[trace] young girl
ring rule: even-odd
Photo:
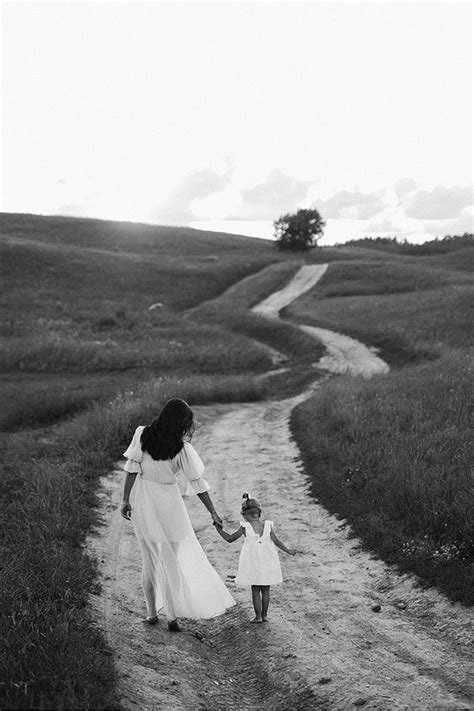
[[[244,586],[250,585],[252,590],[252,600],[255,612],[253,623],[261,623],[266,621],[270,597],[270,585],[282,583],[282,574],[277,547],[290,555],[294,555],[298,552],[293,549],[288,549],[277,537],[273,529],[273,521],[260,521],[261,508],[257,500],[249,498],[248,494],[244,492],[241,512],[244,519],[238,530],[231,534],[227,533],[218,523],[214,524],[221,537],[229,543],[234,542],[244,534],[245,540],[240,556],[238,571],[235,582],[239,585]]]

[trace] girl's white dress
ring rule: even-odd
[[[167,618],[186,617],[195,619],[210,618],[221,614],[235,603],[221,578],[209,562],[193,530],[187,510],[184,504],[178,481],[179,475],[184,475],[187,485],[184,496],[206,492],[210,486],[202,477],[205,465],[190,443],[185,442],[180,452],[171,460],[154,460],[149,453],[142,451],[140,440],[144,427],[140,425],[136,430],[130,445],[124,453],[127,461],[124,467],[125,471],[138,474],[133,487],[130,500],[132,511],[131,517],[140,548],[143,562],[142,580],[144,589],[149,591],[152,584],[156,605],[156,612],[163,608]]]
[[[240,555],[238,572],[235,580],[236,584],[244,586],[253,585],[274,585],[282,582],[282,574],[278,551],[270,536],[274,523],[265,519],[263,532],[260,537],[255,531],[250,523],[242,521],[241,526],[245,528],[245,540]]]

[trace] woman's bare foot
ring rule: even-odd
[[[250,621],[252,622],[250,623],[262,623],[263,621],[264,620],[260,617],[256,617]]]
[[[177,619],[175,619],[168,622],[168,627],[169,631],[177,632],[181,631]]]

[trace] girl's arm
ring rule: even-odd
[[[218,526],[222,526],[222,520],[216,511],[212,501],[208,492],[207,491],[196,494],[200,499],[211,515],[214,524]]]
[[[278,538],[272,529],[270,534],[271,538],[271,539],[278,548],[287,553],[291,555],[294,555],[298,552],[294,549],[288,549]]]
[[[133,473],[127,472],[124,485],[124,490],[121,508],[121,514],[125,519],[130,520],[131,516],[131,507],[129,501],[130,493],[136,479],[137,473]]]
[[[222,526],[214,524],[216,529],[223,539],[230,543],[235,541],[245,533],[245,530],[243,526],[240,526],[238,530],[230,534],[223,530]]]

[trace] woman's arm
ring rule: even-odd
[[[216,511],[212,501],[208,492],[207,491],[196,494],[200,499],[211,515],[214,524],[218,526],[222,526],[222,520]]]
[[[291,555],[295,555],[297,551],[294,549],[288,549],[278,538],[272,528],[270,535],[271,535],[271,539],[278,548],[287,553]]]
[[[216,529],[223,539],[230,543],[235,541],[245,533],[244,527],[240,526],[234,533],[230,534],[223,530],[222,526],[214,524]]]
[[[125,519],[130,520],[131,516],[131,507],[129,501],[130,493],[134,484],[137,474],[138,473],[133,473],[127,472],[124,485],[124,489],[121,508],[121,514]]]

